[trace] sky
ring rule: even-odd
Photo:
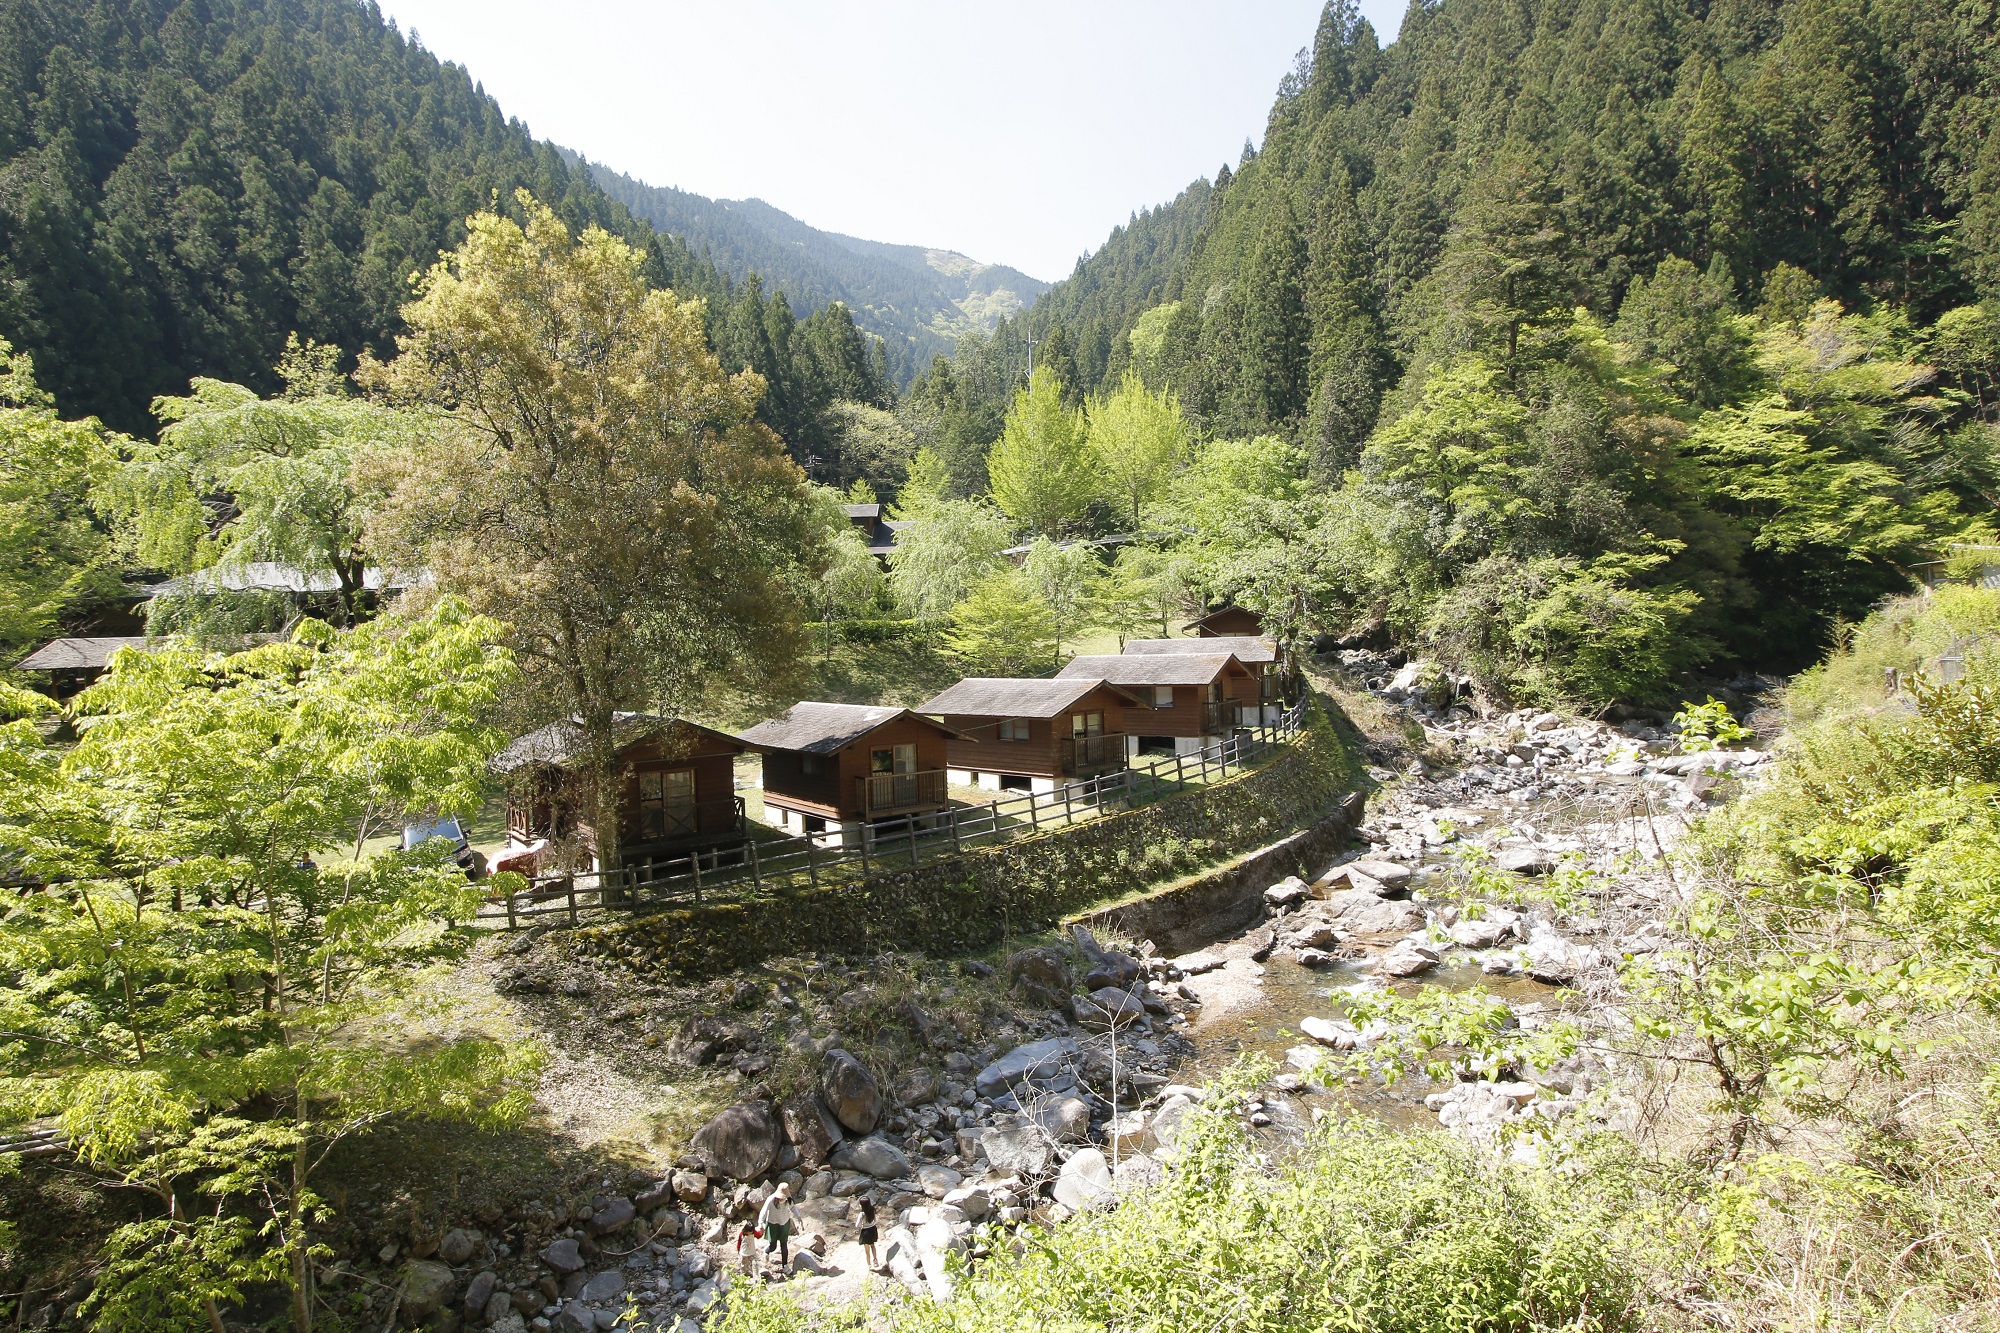
[[[719,198],[760,198],[816,227],[875,240],[951,249],[1054,281],[1135,210],[1168,201],[1192,180],[1238,160],[1246,136],[1259,141],[1277,85],[1315,29],[1322,0],[1017,0],[1005,4],[939,0],[565,0],[382,0],[386,12],[439,58],[460,64],[533,133],[641,180]],[[1385,43],[1401,21],[1402,0],[1360,0]]]

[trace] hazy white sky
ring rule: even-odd
[[[954,249],[1053,281],[1136,209],[1167,201],[1191,180],[1237,158],[1246,135],[1260,140],[1275,88],[1315,29],[1322,0],[1030,0],[984,5],[951,0],[563,0],[382,0],[386,12],[440,58],[461,64],[534,133],[640,179],[720,198],[759,197],[815,226],[871,239]],[[1403,0],[1360,0],[1385,43],[1400,24]]]

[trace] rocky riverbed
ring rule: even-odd
[[[724,1306],[732,1283],[785,1279],[809,1302],[949,1295],[948,1256],[1002,1243],[1013,1228],[1057,1223],[1169,1170],[1176,1135],[1207,1077],[1255,1051],[1281,1071],[1235,1111],[1277,1150],[1322,1116],[1355,1110],[1515,1147],[1531,1139],[1504,1131],[1522,1119],[1619,1125],[1633,1110],[1612,1060],[1583,1053],[1545,1068],[1465,1070],[1439,1084],[1417,1075],[1391,1085],[1339,1062],[1394,1034],[1346,1016],[1351,1000],[1387,989],[1485,987],[1527,1031],[1561,1017],[1602,1033],[1620,1023],[1617,963],[1667,943],[1662,921],[1678,890],[1664,860],[1692,816],[1762,770],[1756,749],[1683,754],[1653,718],[1612,724],[1533,711],[1486,715],[1417,691],[1417,675],[1356,654],[1350,669],[1415,737],[1371,749],[1376,787],[1359,845],[1265,891],[1265,915],[1248,930],[1170,958],[1140,939],[1116,948],[1084,931],[995,960],[800,960],[710,987],[676,987],[576,953],[559,933],[510,941],[489,956],[495,989],[546,1025],[568,1022],[566,1049],[592,1049],[635,1104],[652,1078],[701,1087],[715,1109],[649,1165],[513,1204],[485,1225],[382,1234],[380,1316],[498,1333],[626,1327],[696,1333]],[[800,1220],[783,1270],[743,1232],[778,1185],[790,1186]],[[591,1125],[591,1079],[580,1076],[544,1097],[576,1126]],[[877,1210],[881,1271],[871,1288],[858,1241],[861,1199]]]

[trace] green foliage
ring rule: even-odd
[[[906,502],[900,511],[906,521],[889,556],[888,584],[897,605],[914,618],[943,619],[979,584],[1005,563],[1000,553],[1010,544],[1006,520],[988,504],[977,500],[938,500],[919,504],[906,492]]]
[[[1060,625],[1057,613],[1043,592],[1041,581],[1024,569],[1004,564],[976,581],[953,608],[945,642],[950,651],[978,675],[1018,676],[1043,674],[1054,666]]]
[[[1080,637],[1093,622],[1100,586],[1104,577],[1102,564],[1093,548],[1080,544],[1061,545],[1039,537],[1024,556],[1021,567],[1046,609],[1054,633],[1056,656],[1060,657],[1063,643]]]
[[[1638,1275],[1605,1233],[1619,1212],[1615,1169],[1580,1170],[1566,1182],[1546,1169],[1500,1164],[1442,1133],[1401,1133],[1358,1118],[1329,1120],[1295,1153],[1263,1166],[1236,1120],[1257,1076],[1240,1072],[1210,1087],[1178,1136],[1173,1170],[1158,1187],[1126,1193],[1116,1212],[1091,1212],[1059,1227],[1029,1233],[1025,1249],[997,1254],[961,1278],[951,1303],[912,1302],[884,1308],[882,1327],[901,1333],[972,1333],[1038,1327],[1069,1333],[1106,1326],[1146,1331],[1197,1328],[1372,1330],[1382,1333],[1503,1328],[1598,1333],[1641,1326]],[[768,1333],[843,1328],[844,1313],[809,1314],[780,1295],[732,1292],[724,1333]]]
[[[344,635],[307,621],[294,639],[226,657],[178,644],[118,655],[108,675],[78,699],[83,738],[68,752],[50,751],[27,719],[0,727],[0,847],[32,885],[0,920],[0,1115],[9,1123],[56,1116],[81,1160],[152,1196],[158,1212],[112,1238],[114,1282],[98,1287],[105,1319],[133,1328],[282,1270],[298,1298],[294,1324],[310,1328],[303,1294],[325,1208],[310,1180],[328,1145],[383,1116],[400,1114],[499,1123],[525,1110],[530,1056],[451,1029],[425,985],[425,968],[457,959],[466,942],[449,925],[470,916],[480,899],[440,839],[410,851],[365,849],[408,817],[476,808],[484,797],[484,763],[502,738],[486,721],[514,667],[494,642],[500,627],[445,601],[419,620],[385,619]],[[188,1190],[216,1200],[214,1210],[188,1206]]]
[[[1434,1081],[1449,1081],[1465,1073],[1491,1080],[1502,1078],[1510,1071],[1531,1067],[1548,1068],[1575,1053],[1582,1035],[1574,1021],[1558,1020],[1530,1031],[1521,1027],[1505,1001],[1478,987],[1458,992],[1436,987],[1419,987],[1406,994],[1393,990],[1357,994],[1345,1002],[1348,1019],[1358,1027],[1380,1021],[1387,1024],[1387,1036],[1339,1061],[1356,1074],[1380,1078],[1390,1084],[1419,1067]]]
[[[1019,527],[1038,535],[1059,535],[1077,523],[1102,486],[1087,440],[1084,414],[1064,404],[1064,384],[1046,367],[1038,367],[1032,378],[1015,395],[1002,434],[985,461],[994,502]]]
[[[1685,752],[1708,750],[1752,738],[1755,733],[1738,723],[1725,703],[1710,696],[1703,704],[1687,704],[1673,716],[1672,727],[1680,736],[1680,748]]]
[[[1165,494],[1176,470],[1188,452],[1189,428],[1172,391],[1150,392],[1137,375],[1129,375],[1112,394],[1091,400],[1087,410],[1088,443],[1106,493],[1116,499],[1135,530]]]
[[[94,421],[62,421],[51,397],[37,386],[31,359],[0,338],[0,656],[10,662],[53,632],[65,618],[118,590],[109,544],[94,509],[93,492],[110,471],[119,442]]]

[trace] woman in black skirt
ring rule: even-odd
[[[869,1271],[880,1271],[876,1250],[878,1239],[875,1210],[871,1201],[864,1196],[859,1201],[860,1228],[858,1239],[864,1250],[864,1259]]]

